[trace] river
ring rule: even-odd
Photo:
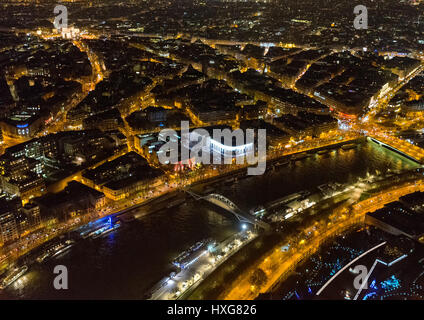
[[[161,210],[124,225],[104,238],[81,240],[66,253],[45,263],[31,265],[27,274],[0,293],[0,299],[142,299],[147,291],[158,281],[172,271],[170,262],[180,252],[197,241],[208,237],[223,240],[242,227],[231,216],[225,217],[212,207],[201,201],[190,200],[177,207]],[[302,190],[315,191],[317,186],[328,182],[350,183],[369,174],[383,174],[389,170],[405,170],[417,167],[415,163],[370,142],[364,142],[355,148],[348,150],[338,149],[323,155],[314,154],[305,159],[285,164],[260,176],[252,176],[229,183],[216,185],[214,192],[223,194],[244,210],[248,210],[259,205]],[[58,264],[67,266],[69,278],[67,290],[55,290],[53,286],[53,268]]]

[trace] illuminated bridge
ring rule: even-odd
[[[258,220],[253,216],[247,213],[242,212],[232,201],[222,195],[214,193],[205,196],[201,196],[189,190],[184,190],[191,195],[197,200],[202,199],[211,203],[229,212],[235,216],[240,222],[251,223],[249,224],[255,225],[264,229],[265,230],[270,230],[270,225],[262,221]]]
[[[424,150],[408,142],[398,138],[380,135],[378,137],[376,136],[373,137],[369,136],[368,139],[388,149],[398,153],[407,158],[416,162],[420,164],[424,164]]]

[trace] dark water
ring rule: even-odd
[[[124,226],[104,238],[81,241],[66,254],[41,265],[31,266],[27,274],[0,294],[0,299],[17,298],[37,299],[56,298],[60,299],[73,298],[88,299],[92,298],[129,299],[141,299],[146,291],[156,282],[171,271],[170,261],[181,251],[198,240],[208,237],[213,237],[219,241],[241,227],[230,217],[224,218],[214,209],[204,203],[191,200],[179,207],[160,211]],[[312,190],[320,184],[336,181],[341,183],[352,182],[369,174],[383,174],[389,170],[403,170],[415,167],[414,163],[392,152],[371,143],[364,143],[355,149],[347,150],[338,149],[337,151],[323,155],[312,155],[306,159],[290,163],[264,175],[242,179],[230,185],[217,185],[215,192],[223,194],[232,200],[241,208],[247,210],[253,207],[292,193],[307,189]],[[53,267],[59,264],[67,266],[69,273],[69,289],[58,291],[53,288]]]
[[[412,168],[417,167],[416,163],[371,142],[364,142],[355,149],[345,150],[337,149],[332,152],[322,155],[314,154],[307,158],[300,161],[291,162],[287,165],[278,167],[277,172],[240,180],[235,186],[221,188],[220,193],[225,195],[243,209],[248,210],[253,207],[302,190],[316,191],[316,187],[322,184],[332,182],[347,183],[356,181],[360,177],[364,177],[368,174],[373,175],[384,175],[388,170],[395,171],[400,171]]]

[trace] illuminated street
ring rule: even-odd
[[[0,300],[175,300],[174,308],[155,313],[160,320],[166,315],[196,317],[209,311],[180,305],[182,300],[254,300],[363,300],[424,299],[424,128],[424,75],[423,0],[365,0],[359,5],[346,0],[329,1],[223,0],[152,1],[70,0],[62,1],[6,0],[1,3],[0,38]],[[356,266],[357,261],[367,270],[360,288],[354,282],[360,275]],[[234,304],[233,314],[241,317],[242,305]]]

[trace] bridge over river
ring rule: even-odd
[[[257,218],[250,214],[244,212],[238,208],[236,204],[235,204],[230,200],[224,196],[220,194],[214,193],[202,196],[188,190],[184,190],[189,194],[197,200],[202,199],[219,207],[234,215],[240,222],[250,223],[251,224],[259,227],[265,230],[269,230],[271,228],[269,224],[257,219]]]

